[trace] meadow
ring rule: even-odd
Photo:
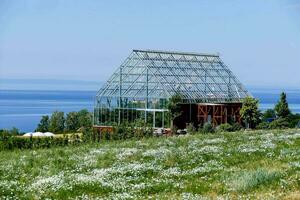
[[[81,144],[76,146],[56,147],[45,149],[2,151],[0,155],[0,196],[4,199],[151,199],[285,199],[300,199],[300,130],[293,129],[285,130],[262,130],[189,135],[168,137],[157,137],[119,141],[104,141],[99,143]]]

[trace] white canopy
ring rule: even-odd
[[[25,134],[22,136],[28,137],[32,137],[30,136],[35,137],[49,137],[54,136],[54,134],[50,132],[44,132],[46,133],[38,132],[29,132]]]
[[[45,132],[44,135],[48,137],[55,136],[53,133],[49,132]]]

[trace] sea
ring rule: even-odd
[[[86,109],[93,111],[94,99],[97,91],[76,91],[72,90],[62,91],[53,91],[31,90],[0,90],[0,129],[9,129],[13,127],[17,128],[22,132],[27,132],[34,131],[42,115],[49,115],[55,111],[62,111],[66,113],[73,111],[78,111],[82,109]],[[281,90],[275,89],[260,89],[254,88],[249,90],[252,95],[260,100],[260,108],[262,111],[270,108],[274,108],[274,106],[278,101]],[[289,90],[285,90],[290,108],[294,113],[300,113],[300,90],[292,89]]]

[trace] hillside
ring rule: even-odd
[[[0,196],[13,199],[43,199],[47,197],[51,199],[92,199],[96,198],[123,199],[143,199],[147,197],[162,199],[178,199],[225,198],[243,198],[248,197],[252,199],[295,199],[300,198],[300,130],[271,130],[269,131],[250,131],[231,133],[223,133],[204,135],[194,135],[162,138],[151,138],[140,140],[114,141],[97,144],[84,145],[59,148],[32,150],[6,151],[0,153]]]

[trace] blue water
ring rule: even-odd
[[[34,130],[42,115],[48,115],[57,110],[67,112],[80,110],[85,108],[92,112],[94,97],[96,93],[95,91],[37,91],[23,90],[25,91],[17,90],[0,90],[0,128],[10,128],[14,126],[25,132]],[[274,107],[274,105],[278,100],[280,91],[268,89],[252,89],[250,91],[254,96],[260,100],[260,109],[263,110]],[[296,113],[300,113],[300,90],[287,90],[288,100],[291,110]]]

